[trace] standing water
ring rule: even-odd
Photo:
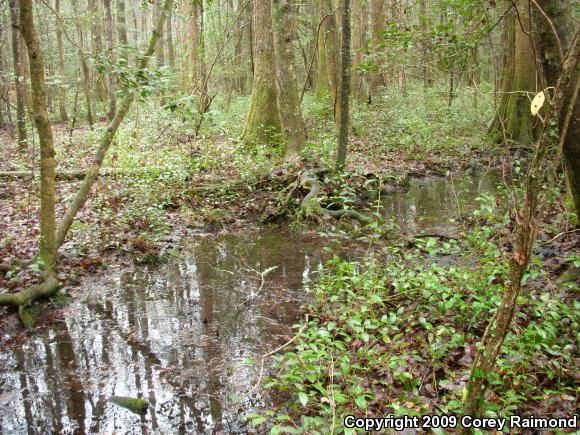
[[[275,399],[262,390],[253,388],[258,378],[260,356],[277,348],[293,335],[292,325],[300,319],[300,305],[307,301],[308,285],[329,255],[323,248],[327,239],[315,239],[280,231],[262,231],[257,233],[209,237],[194,241],[184,257],[156,267],[136,266],[128,270],[110,269],[104,278],[88,280],[82,287],[84,300],[73,302],[62,319],[28,335],[20,345],[4,346],[0,352],[0,433],[10,434],[71,433],[238,433],[250,430],[243,416],[250,409],[271,404]],[[390,195],[383,201],[386,210],[406,232],[445,231],[450,227],[449,218],[472,211],[476,205],[475,198],[481,190],[493,190],[497,177],[465,178],[454,184],[446,178],[413,183],[409,192]],[[142,397],[150,404],[146,413],[137,415],[109,401],[110,396]],[[248,359],[256,360],[256,365],[247,364]]]

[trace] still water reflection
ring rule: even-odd
[[[136,267],[120,270],[109,270],[105,278],[88,282],[81,289],[87,300],[73,302],[62,319],[28,336],[22,344],[0,350],[0,434],[90,433],[237,433],[248,431],[243,415],[252,407],[269,405],[274,399],[259,391],[240,403],[229,400],[231,394],[244,395],[257,379],[257,368],[243,363],[248,358],[255,358],[278,347],[292,335],[291,325],[298,319],[300,306],[308,296],[308,285],[329,255],[323,248],[326,241],[278,231],[262,231],[255,233],[204,238],[193,242],[185,257],[157,267]],[[470,212],[475,206],[474,198],[480,190],[493,190],[497,177],[465,178],[453,184],[449,179],[430,180],[413,184],[409,192],[387,196],[384,201],[386,212],[394,217],[404,231],[449,230],[449,218]],[[150,403],[148,412],[141,417],[106,401],[111,395],[142,397]],[[275,266],[263,286],[258,273]],[[343,257],[355,252],[347,246],[341,246]]]
[[[246,358],[259,356],[275,348],[289,338],[306,293],[309,278],[323,260],[321,242],[285,233],[264,232],[257,234],[202,239],[193,245],[187,258],[154,268],[138,267],[122,272],[111,271],[108,277],[84,289],[89,295],[86,301],[72,304],[71,314],[25,341],[21,347],[0,353],[0,395],[1,429],[2,433],[123,433],[234,432],[243,430],[244,421],[239,414],[251,407],[269,400],[257,394],[240,404],[227,399],[232,394],[244,395],[256,380],[256,368],[243,364]],[[143,416],[136,415],[107,401],[111,395],[142,397],[150,403],[149,412]],[[275,266],[262,287],[259,272]]]

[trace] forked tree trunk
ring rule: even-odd
[[[254,0],[254,11],[253,18],[255,42],[254,47],[254,75],[251,98],[247,114],[245,130],[241,139],[246,145],[268,144],[280,133],[280,124],[276,90],[275,56],[274,52],[271,9],[271,0]]]
[[[21,56],[19,42],[20,35],[18,29],[19,25],[18,8],[17,0],[10,0],[10,6],[12,33],[11,35],[12,43],[13,64],[15,80],[16,106],[17,136],[18,134],[18,147],[21,152],[26,151],[28,147],[27,141],[26,122],[26,115],[24,93],[23,84],[24,86],[24,78],[22,72]]]
[[[286,143],[285,152],[286,158],[293,159],[297,157],[299,152],[304,146],[306,137],[305,128],[300,105],[294,59],[295,43],[292,33],[291,17],[292,7],[287,0],[272,0],[272,18],[274,39],[276,72],[276,80],[280,121]]]
[[[55,155],[52,130],[47,109],[45,83],[45,72],[43,56],[39,40],[34,27],[32,7],[32,0],[20,0],[20,28],[26,44],[31,72],[31,84],[35,123],[38,133],[40,145],[40,194],[41,198],[40,217],[40,231],[39,258],[44,268],[50,272],[54,271],[56,255],[55,230]]]
[[[350,0],[343,0],[341,20],[342,24],[341,64],[341,74],[340,95],[337,107],[338,108],[336,119],[338,120],[337,131],[337,156],[336,167],[337,171],[342,171],[345,165],[348,140],[349,118],[349,106],[350,64],[351,60],[350,55],[350,41],[351,37],[350,26]]]

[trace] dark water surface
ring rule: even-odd
[[[251,408],[270,404],[274,399],[258,389],[240,403],[229,400],[232,393],[242,397],[256,383],[258,367],[243,363],[249,358],[256,359],[287,341],[293,334],[292,325],[300,318],[300,306],[308,300],[309,286],[330,254],[323,249],[329,241],[276,230],[238,235],[213,236],[194,240],[184,257],[156,267],[135,266],[128,269],[109,269],[104,277],[87,281],[82,287],[83,296],[69,306],[65,317],[28,336],[20,345],[0,349],[0,434],[95,433],[235,433],[248,431],[243,415]],[[384,201],[386,212],[393,216],[405,232],[450,231],[449,219],[470,212],[475,206],[474,197],[482,190],[493,191],[498,176],[488,176],[482,179],[465,177],[452,183],[448,178],[413,182],[410,191],[387,196]],[[107,401],[111,395],[141,397],[150,403],[148,412],[142,417]],[[342,255],[356,255],[353,248],[343,246]],[[262,281],[259,273],[276,266]]]

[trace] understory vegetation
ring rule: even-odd
[[[302,3],[278,0],[6,0],[0,9],[0,343],[0,433],[241,433],[350,434],[364,430],[346,427],[345,417],[427,416],[561,418],[559,431],[579,410],[580,272],[580,34],[578,1],[518,0],[315,0]],[[433,430],[469,435],[479,428],[462,424]]]
[[[469,372],[475,356],[479,339],[500,303],[508,268],[505,227],[511,218],[498,208],[495,197],[480,197],[481,206],[465,224],[458,239],[443,240],[432,238],[417,240],[413,246],[379,247],[361,261],[344,261],[336,257],[326,265],[314,289],[315,301],[308,312],[307,323],[296,325],[297,340],[289,351],[275,358],[274,372],[265,385],[288,398],[283,408],[248,415],[254,426],[271,425],[273,433],[354,433],[344,426],[344,416],[460,414],[465,398]],[[490,379],[490,391],[484,412],[486,417],[505,417],[511,415],[548,415],[555,418],[573,414],[577,400],[578,330],[580,322],[577,277],[569,275],[554,276],[554,262],[543,248],[539,248],[524,279],[530,291],[519,297],[514,330],[507,337],[497,370]],[[572,254],[565,260],[572,269],[580,263],[577,254]]]

